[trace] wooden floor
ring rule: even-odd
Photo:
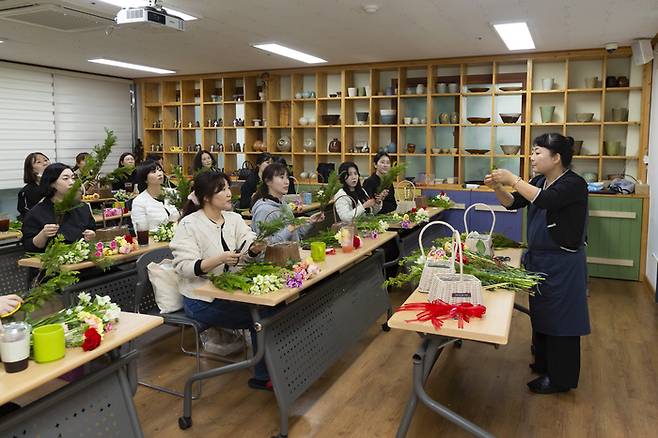
[[[581,378],[578,390],[558,395],[532,395],[524,384],[534,378],[528,367],[531,357],[529,349],[530,326],[528,317],[515,311],[509,344],[498,349],[486,345],[465,342],[461,349],[450,347],[442,354],[428,381],[428,392],[434,398],[499,437],[655,437],[658,423],[658,306],[641,283],[592,279],[590,285],[590,308],[592,335],[583,338]],[[411,356],[420,342],[414,333],[393,330],[385,334],[374,325],[364,338],[294,405],[290,423],[290,437],[394,437],[410,390]],[[178,430],[177,419],[182,413],[182,399],[140,387],[135,400],[146,437],[268,437],[278,432],[278,411],[273,394],[249,389],[245,383],[251,374],[245,371],[204,382],[203,398],[193,403],[193,427],[185,431]],[[193,365],[193,359],[177,352],[178,336],[170,336],[141,350],[140,378],[180,388]],[[419,404],[408,437],[470,436]],[[397,305],[405,299],[405,293],[393,293],[392,300]]]

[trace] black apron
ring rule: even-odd
[[[528,250],[524,256],[524,265],[527,270],[546,274],[546,278],[538,287],[534,296],[529,297],[530,313],[533,330],[540,333],[553,336],[582,336],[590,333],[590,327],[586,292],[587,288],[587,268],[584,242],[576,252],[567,251],[555,243],[548,231],[546,216],[546,210],[531,204],[528,209]]]

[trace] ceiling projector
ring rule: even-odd
[[[158,1],[151,1],[149,6],[125,8],[121,9],[117,14],[115,20],[118,25],[143,23],[170,28],[181,31],[185,30],[185,23],[183,19],[167,13],[167,11],[160,6]]]

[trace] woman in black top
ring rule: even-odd
[[[39,152],[29,153],[24,162],[24,173],[23,180],[26,185],[19,191],[18,196],[17,209],[19,213],[18,219],[23,220],[27,212],[43,198],[43,194],[38,186],[43,172],[50,164],[48,157]]]
[[[124,190],[131,194],[134,190],[135,166],[136,161],[135,157],[132,153],[126,152],[121,155],[119,161],[118,168],[125,167],[132,168],[132,172],[127,176],[119,178],[112,183],[112,190]]]
[[[22,242],[26,252],[43,252],[50,240],[58,234],[62,234],[66,243],[72,243],[82,238],[88,241],[94,240],[96,225],[88,205],[84,204],[66,213],[58,225],[55,213],[54,202],[61,200],[68,190],[73,186],[75,178],[73,172],[69,166],[61,163],[54,163],[46,168],[41,178],[40,187],[45,196],[43,200],[33,207],[26,215],[22,227]]]
[[[588,192],[586,182],[569,168],[573,154],[573,138],[555,134],[545,134],[535,138],[531,158],[531,166],[536,175],[529,183],[507,170],[499,169],[486,176],[485,184],[494,189],[499,202],[508,209],[528,208],[528,222],[527,231],[528,249],[523,259],[525,268],[532,271],[545,273],[546,279],[539,285],[535,295],[530,297],[530,309],[535,357],[535,362],[530,367],[542,376],[528,383],[531,391],[542,394],[565,392],[577,387],[580,368],[580,336],[590,334],[590,328],[586,293],[587,285],[587,271],[585,245],[588,208]],[[510,194],[503,186],[510,186],[516,191]]]
[[[90,154],[87,152],[82,152],[78,154],[77,153],[75,160],[76,160],[76,164],[75,165],[72,169],[74,173],[78,176],[80,175],[81,170],[85,165],[85,161]]]
[[[197,153],[194,158],[193,163],[193,170],[195,174],[201,170],[217,170],[216,161],[214,157],[210,152],[201,150]]]
[[[379,194],[377,191],[381,181],[381,177],[387,173],[391,167],[391,160],[389,154],[383,151],[379,151],[375,156],[374,163],[377,171],[363,182],[363,187],[371,198],[377,196],[382,199],[382,207],[378,214],[384,214],[394,212],[397,208],[397,204],[395,198],[395,193],[393,185],[383,190]]]
[[[259,154],[256,160],[256,169],[253,170],[242,185],[240,189],[240,199],[238,204],[238,208],[243,209],[250,209],[252,202],[252,198],[258,187],[261,180],[261,176],[265,168],[272,163],[273,159],[271,154],[265,152],[260,154]]]

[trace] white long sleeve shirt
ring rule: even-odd
[[[155,199],[145,190],[134,198],[131,209],[131,218],[134,228],[138,224],[147,224],[149,230],[155,230],[161,223],[178,220],[179,214],[175,206],[170,205],[167,200],[161,202]]]
[[[366,213],[366,210],[360,201],[356,201],[356,207],[354,207],[353,199],[348,196],[344,189],[340,189],[334,196],[335,203],[334,207],[339,217],[340,221],[347,223],[351,223],[355,219]],[[380,211],[382,207],[382,203],[376,203],[371,209],[371,213],[375,214]],[[361,189],[367,196],[367,192],[362,188]]]

